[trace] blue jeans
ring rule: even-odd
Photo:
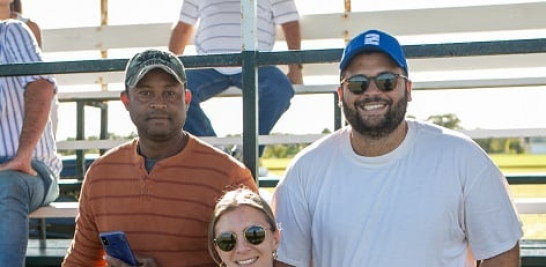
[[[37,177],[15,171],[0,171],[0,265],[8,267],[20,267],[24,266],[29,233],[29,221],[28,214],[41,206],[46,205],[57,197],[59,192],[58,187],[57,180],[49,170],[47,166],[41,162],[33,161],[32,166],[38,173]],[[6,161],[6,158],[0,158],[0,163]]]
[[[225,75],[213,69],[190,69],[185,71],[188,82],[187,86],[192,93],[192,98],[184,127],[185,130],[197,136],[217,136],[209,119],[201,108],[200,103],[219,94],[232,86],[242,88],[242,74]],[[266,135],[270,133],[275,124],[280,118],[283,113],[289,108],[291,99],[294,95],[294,90],[291,83],[285,74],[281,70],[274,66],[263,66],[258,68],[258,94],[259,98],[258,107],[258,114],[259,118],[258,125],[258,131],[260,135]],[[262,155],[264,147],[260,146],[258,155]]]

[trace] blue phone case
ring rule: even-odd
[[[136,259],[130,247],[124,232],[120,231],[113,231],[111,232],[104,232],[99,234],[100,240],[102,244],[104,249],[109,256],[119,259],[130,265],[134,266],[138,266]]]

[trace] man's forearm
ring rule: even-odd
[[[293,21],[282,24],[282,26],[283,32],[286,40],[287,46],[289,50],[300,50],[301,48],[301,33],[299,21]]]
[[[27,85],[24,95],[24,104],[25,106],[23,124],[20,139],[19,147],[17,153],[19,157],[31,158],[34,149],[43,133],[46,124],[49,118],[51,103],[54,93],[54,86],[48,80],[38,80]]]
[[[185,48],[191,37],[193,29],[193,26],[179,21],[176,26],[172,30],[169,42],[169,51],[173,52],[174,54],[179,55],[183,54]]]

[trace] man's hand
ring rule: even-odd
[[[15,157],[10,161],[0,165],[0,170],[11,170],[23,172],[33,176],[37,175],[36,171],[31,166],[31,162],[34,150],[38,142],[42,135],[49,118],[51,104],[55,90],[54,85],[48,80],[42,79],[28,83],[25,88],[24,99],[24,114],[23,123],[19,139],[19,145]]]
[[[0,164],[0,171],[5,171],[10,170],[17,171],[28,174],[32,176],[36,176],[37,172],[33,169],[31,165],[30,160],[23,160],[17,157],[13,159],[2,164]]]
[[[288,70],[287,76],[293,85],[294,84],[303,84],[303,77],[301,64],[290,64],[289,67],[289,72]]]
[[[136,259],[139,264],[137,267],[158,267],[158,266],[153,258],[143,256],[135,255]],[[104,258],[108,264],[109,267],[136,267],[127,264],[124,262],[116,258],[107,255],[106,254]]]

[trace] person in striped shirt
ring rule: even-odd
[[[183,54],[188,43],[193,34],[193,25],[200,22],[194,39],[197,54],[240,53],[242,45],[241,30],[241,1],[207,0],[184,0],[178,22],[172,31],[169,43],[169,50],[178,55]],[[241,67],[223,67],[221,68],[204,68],[187,70],[188,87],[192,92],[193,96],[188,113],[188,119],[184,128],[191,133],[198,136],[217,136],[209,119],[199,104],[231,87],[242,88],[242,80]],[[258,68],[259,119],[258,131],[260,135],[268,135],[276,123],[287,109],[294,94],[293,84],[302,84],[302,64],[290,64],[286,76],[277,66],[262,66]],[[293,50],[299,50],[301,45],[299,14],[293,0],[259,0],[257,4],[257,51],[271,51],[275,43],[276,26],[281,25],[288,49]],[[259,156],[263,154],[264,146],[259,147]]]
[[[33,34],[36,40],[39,47],[42,48],[42,35],[40,26],[34,21],[23,15],[22,0],[12,0],[10,7],[11,12],[10,17],[13,19],[19,20],[25,23],[29,28]],[[50,113],[50,120],[51,120],[54,137],[56,137],[58,125],[58,115],[59,103],[57,95],[55,94],[52,101]]]
[[[62,165],[61,161],[56,152],[56,147],[50,119],[50,106],[57,87],[55,79],[50,75],[29,75],[27,76],[10,76],[0,77],[0,213],[2,217],[0,221],[0,263],[4,266],[24,266],[24,262],[29,234],[29,221],[28,214],[41,206],[46,205],[57,198],[59,191],[57,182]],[[10,19],[10,0],[0,0],[0,64],[42,62],[41,51],[33,34],[25,23]]]
[[[257,187],[248,168],[235,159],[183,130],[187,109],[192,96],[190,91],[185,88],[186,78],[182,61],[169,51],[147,50],[135,55],[127,64],[125,76],[125,90],[121,94],[121,100],[137,129],[138,137],[109,151],[94,161],[86,174],[82,188],[74,238],[62,266],[66,267],[85,266],[104,266],[108,263],[103,260],[104,253],[98,233],[109,231],[124,231],[131,246],[140,261],[152,259],[160,266],[216,266],[207,252],[207,228],[217,199],[227,190],[243,185],[257,192]],[[120,266],[109,259],[108,266]]]

